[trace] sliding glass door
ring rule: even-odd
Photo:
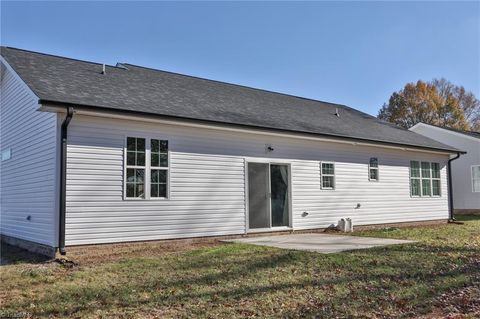
[[[270,173],[271,207],[271,217],[272,227],[289,226],[289,192],[288,185],[289,187],[288,166],[284,165],[270,164]]]
[[[268,182],[269,178],[269,164],[261,163],[249,163],[248,166],[249,204],[249,228],[270,228],[270,208],[268,199],[269,197],[269,186]]]
[[[248,163],[248,189],[249,229],[257,229],[289,226],[289,191],[289,169],[288,165],[284,164],[256,163]]]

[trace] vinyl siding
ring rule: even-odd
[[[291,165],[292,181],[292,225],[294,229],[325,227],[336,224],[339,218],[352,217],[355,225],[442,219],[448,218],[446,171],[447,155],[299,139],[178,126],[76,115],[70,124],[67,163],[67,198],[66,241],[67,245],[237,234],[247,232],[246,216],[245,169],[247,161],[266,161],[283,162]],[[158,200],[123,200],[123,149],[126,136],[168,139],[170,151],[170,198]],[[411,198],[409,188],[409,160],[423,160],[439,162],[441,166],[442,198]],[[336,190],[320,190],[320,161],[335,161],[336,175]],[[380,182],[368,181],[368,163],[370,157],[378,157],[380,166]],[[266,154],[264,144],[271,144],[275,150]],[[303,217],[303,212],[309,212],[308,216]],[[358,202],[362,208],[355,209]]]
[[[453,191],[454,209],[480,209],[480,192],[473,192],[471,169],[471,165],[480,165],[480,139],[479,139],[462,134],[439,128],[421,124],[414,127],[410,130],[445,144],[467,152],[452,162],[452,173]]]
[[[2,64],[1,96],[0,121],[0,147],[2,151],[10,148],[12,153],[11,158],[0,162],[0,188],[1,233],[10,236],[56,247],[57,218],[56,213],[57,202],[56,191],[56,162],[57,158],[56,149],[57,114],[38,112],[38,99],[20,79],[7,67]],[[28,215],[31,219],[27,220]]]

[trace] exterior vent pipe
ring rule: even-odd
[[[65,232],[66,210],[66,179],[67,147],[68,126],[73,116],[74,112],[74,107],[68,107],[66,116],[62,124],[61,129],[61,133],[60,174],[59,218],[59,232],[58,245],[59,251],[61,255],[66,255],[65,246]]]

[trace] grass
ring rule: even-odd
[[[92,249],[91,256],[74,251],[70,254],[76,264],[17,260],[15,264],[1,266],[0,315],[20,313],[34,317],[115,318],[171,318],[318,317],[404,318],[423,316],[427,318],[452,316],[471,318],[480,316],[480,216],[464,217],[465,225],[442,225],[426,227],[382,230],[359,232],[354,235],[409,239],[417,240],[417,243],[327,255],[247,245],[214,243],[182,246],[172,246],[168,243],[132,247],[116,252],[110,248],[103,251]]]

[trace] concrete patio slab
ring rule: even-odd
[[[351,250],[364,249],[375,247],[399,244],[412,243],[416,241],[379,238],[324,234],[314,233],[308,234],[294,234],[252,237],[227,240],[224,241],[227,242],[249,244],[274,247],[279,248],[288,249],[309,251],[327,254]]]

